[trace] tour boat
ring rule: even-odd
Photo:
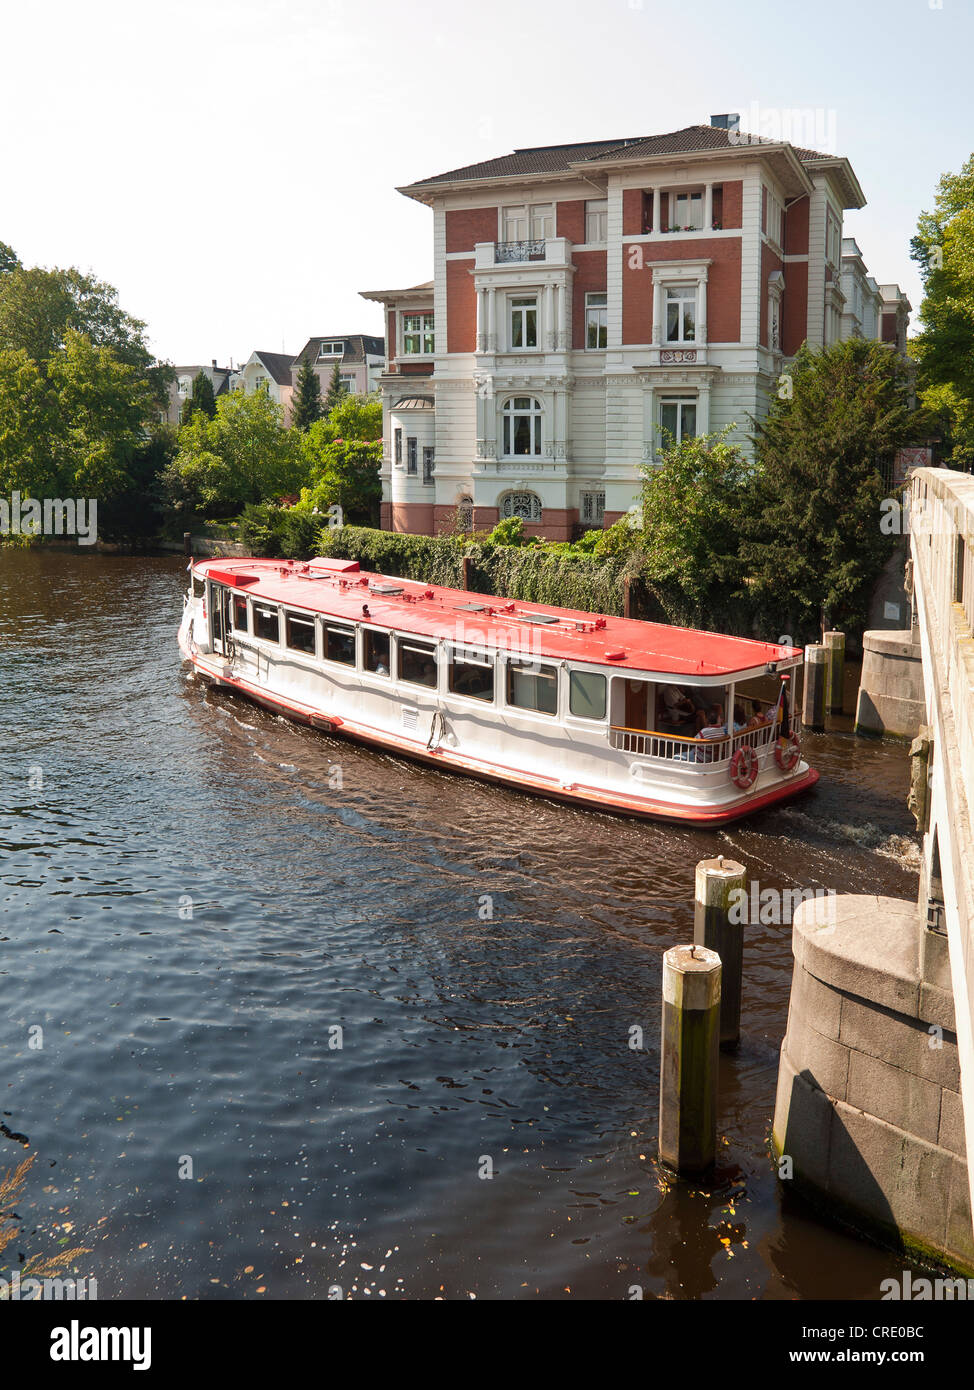
[[[802,758],[792,676],[803,660],[801,649],[723,635],[494,597],[360,571],[358,562],[320,557],[307,562],[254,559],[194,561],[178,637],[180,651],[198,677],[299,722],[433,765],[588,808],[694,824],[727,823],[813,787],[819,776]]]

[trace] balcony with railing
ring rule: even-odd
[[[475,247],[475,269],[479,271],[497,268],[514,269],[518,267],[531,265],[566,266],[571,264],[570,251],[572,243],[564,237],[549,237],[541,239],[535,239],[477,243]]]

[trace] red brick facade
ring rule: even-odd
[[[708,315],[707,337],[709,342],[739,342],[741,327],[741,244],[738,238],[696,238],[691,241],[679,238],[674,234],[672,242],[647,244],[635,243],[646,261],[672,261],[709,259],[707,295]],[[623,243],[623,344],[650,343],[652,339],[653,307],[653,271],[644,265],[641,269],[631,268],[630,245]]]
[[[807,336],[808,290],[808,265],[804,262],[789,262],[785,268],[785,290],[782,303],[782,351],[787,356],[794,356]]]
[[[804,255],[808,253],[809,243],[809,201],[807,196],[803,196],[790,205],[784,214],[784,250],[786,255]]]
[[[607,287],[607,253],[603,251],[573,252],[573,263],[577,267],[573,285],[572,322],[572,347],[578,349],[585,348],[585,294],[591,292],[605,292]]]
[[[496,206],[483,208],[447,211],[445,215],[446,229],[446,253],[473,252],[476,243],[495,242],[498,238],[498,214]]]
[[[564,237],[576,244],[585,243],[585,204],[583,200],[559,201],[556,207],[556,236]]]
[[[450,261],[446,263],[447,307],[447,351],[451,353],[474,353],[476,342],[476,293],[472,271],[475,263],[471,260]]]

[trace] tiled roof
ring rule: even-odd
[[[447,182],[566,172],[588,162],[595,164],[605,159],[623,158],[637,160],[660,155],[735,148],[760,144],[777,145],[784,142],[707,125],[694,125],[666,134],[574,144],[518,149],[505,156],[452,170],[411,184],[408,188],[418,190]],[[796,156],[805,163],[832,157],[819,152],[794,147]]]
[[[343,354],[341,360],[342,365],[354,365],[364,363],[367,355],[385,356],[385,342],[383,338],[366,335],[343,335],[326,333],[312,336],[298,353],[291,360],[292,368],[299,368],[305,354],[312,365],[316,363],[321,342],[343,342]]]
[[[291,364],[294,358],[289,354],[268,352],[257,350],[256,355],[269,372],[276,384],[281,385],[291,385]]]

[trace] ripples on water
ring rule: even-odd
[[[175,647],[184,561],[0,552],[0,736],[5,755],[0,840],[3,1119],[38,1155],[21,1211],[46,1249],[70,1229],[71,1243],[89,1244],[100,1297],[321,1297],[335,1284],[352,1297],[625,1297],[635,1284],[649,1297],[872,1297],[898,1261],[821,1224],[774,1179],[766,1149],[791,976],[790,929],[749,927],[741,1051],[721,1060],[721,1167],[706,1192],[665,1184],[655,1168],[661,951],[692,936],[693,871],[698,858],[720,852],[741,858],[762,887],[803,886],[914,897],[917,854],[905,805],[908,766],[901,747],[833,735],[808,737],[823,783],[808,799],[722,833],[642,823],[571,809],[435,772],[298,727],[184,678]],[[24,1149],[0,1137],[0,1167],[19,1161]],[[645,1051],[628,1048],[631,1026],[644,1029]],[[28,1028],[43,1027],[43,1050],[28,1049]],[[496,1176],[479,1178],[486,1155]]]

